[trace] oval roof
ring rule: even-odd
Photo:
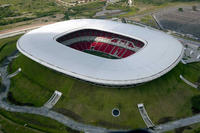
[[[126,24],[107,20],[87,19],[80,19],[78,20],[72,20],[60,22],[41,27],[41,28],[31,31],[24,35],[18,40],[17,47],[20,52],[33,60],[52,69],[77,78],[96,83],[100,84],[111,85],[120,85],[118,86],[135,84],[149,81],[159,77],[166,73],[176,66],[182,57],[183,51],[183,47],[181,43],[172,37],[160,31],[145,27],[141,27],[129,24]],[[103,58],[89,54],[73,49],[62,44],[56,41],[57,38],[63,35],[81,29],[97,29],[114,33],[140,40],[145,42],[145,46],[138,52],[126,58],[116,60]]]

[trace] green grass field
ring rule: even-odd
[[[10,67],[11,72],[15,71],[18,67],[22,67],[22,72],[12,79],[12,83],[10,91],[12,93],[15,100],[22,103],[31,103],[35,106],[41,106],[48,100],[55,90],[62,91],[63,95],[59,101],[53,109],[74,118],[75,120],[90,124],[102,126],[110,128],[134,128],[145,127],[144,123],[141,118],[137,108],[137,103],[144,103],[149,114],[154,123],[158,124],[160,120],[166,117],[171,117],[174,119],[190,116],[192,115],[191,105],[190,100],[192,96],[200,94],[198,90],[190,87],[179,79],[179,74],[181,74],[195,83],[200,75],[200,71],[199,69],[200,63],[195,63],[187,65],[180,64],[167,74],[155,80],[136,87],[124,88],[113,88],[97,86],[69,77],[49,69],[33,61],[22,55],[20,55],[12,64]],[[111,111],[114,107],[118,107],[121,111],[121,115],[117,118],[112,118]]]
[[[1,115],[0,116],[0,126],[1,126],[0,128],[0,132],[7,133],[15,133],[13,132],[18,133],[39,133],[41,132],[37,132],[37,131],[26,128],[24,128],[24,126],[17,124]]]

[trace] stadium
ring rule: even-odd
[[[70,76],[97,84],[112,86],[120,86],[135,85],[153,80],[167,73],[177,65],[181,59],[184,51],[181,43],[172,37],[164,33],[151,28],[143,27],[106,20],[84,19],[74,20],[60,22],[45,26],[27,33],[20,38],[17,43],[17,47],[20,52],[31,59],[47,67]]]

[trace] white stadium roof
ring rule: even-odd
[[[99,84],[120,86],[136,84],[146,82],[157,78],[161,76],[169,71],[177,65],[182,57],[183,53],[183,47],[181,43],[172,37],[160,31],[145,27],[143,27],[106,20],[86,19],[81,19],[79,20],[74,20],[66,21],[48,25],[35,30],[31,31],[24,35],[18,40],[17,45],[18,50],[24,55],[41,64],[55,70],[74,77],[88,81]],[[57,38],[71,32],[76,31],[83,29],[95,29],[109,32],[114,33],[143,41],[145,45],[141,50],[130,56],[126,58],[118,59],[109,59],[100,57],[82,52],[71,48],[60,43],[56,41]]]

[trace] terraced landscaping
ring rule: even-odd
[[[11,72],[15,71],[18,67],[22,67],[22,72],[12,79],[12,85],[10,91],[16,101],[23,103],[30,103],[36,106],[41,106],[45,103],[55,90],[62,91],[63,95],[59,101],[53,109],[66,115],[70,116],[76,120],[86,123],[112,128],[134,128],[145,127],[144,123],[141,118],[137,108],[137,103],[144,103],[149,114],[154,123],[159,124],[161,119],[168,117],[172,117],[173,119],[177,119],[192,115],[191,104],[190,99],[195,95],[200,95],[199,91],[187,85],[179,79],[179,73],[186,77],[192,77],[191,80],[195,82],[200,75],[199,70],[195,67],[200,65],[200,63],[195,63],[187,65],[180,64],[167,74],[158,79],[155,80],[136,87],[124,88],[112,88],[93,85],[89,83],[75,79],[46,68],[22,55],[20,55],[12,64],[10,67]],[[120,108],[121,114],[119,117],[115,118],[111,115],[111,110],[115,107]]]

